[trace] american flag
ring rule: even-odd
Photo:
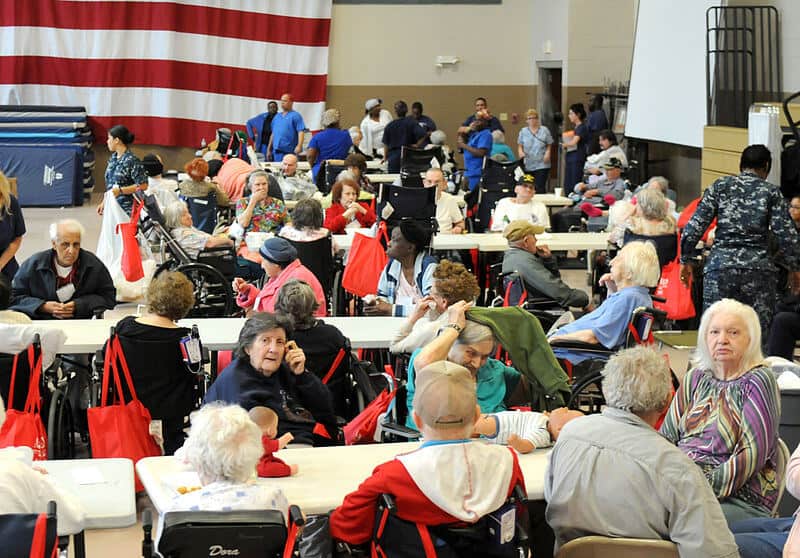
[[[132,0],[1,0],[0,5],[0,104],[85,106],[96,137],[102,138],[113,124],[124,124],[134,133],[138,144],[196,146],[203,137],[210,142],[217,127],[243,128],[247,119],[266,111],[267,99],[278,99],[285,91],[294,94],[295,106],[310,129],[318,129],[326,92],[331,8],[331,0],[176,0],[170,1]]]

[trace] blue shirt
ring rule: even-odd
[[[343,130],[336,128],[327,128],[313,136],[308,147],[316,149],[318,153],[312,169],[312,176],[316,181],[316,175],[323,160],[334,159],[344,159],[347,155],[352,144],[352,140],[348,131]]]
[[[521,129],[518,136],[518,143],[522,148],[525,155],[524,166],[526,170],[531,171],[547,168],[550,168],[550,163],[544,163],[544,156],[549,146],[554,142],[549,130],[544,126],[539,126],[535,134],[527,127]]]
[[[302,116],[296,111],[292,110],[286,113],[280,112],[272,119],[271,129],[273,138],[272,147],[273,152],[293,153],[298,141],[298,133],[305,129],[305,125]]]
[[[485,149],[487,157],[492,150],[493,141],[490,130],[486,128],[478,132],[473,132],[470,136],[468,142],[469,146],[476,149]],[[474,155],[465,148],[464,152],[465,175],[469,178],[480,178],[483,164],[483,157]]]
[[[506,410],[505,399],[515,388],[521,375],[516,369],[506,366],[501,362],[492,358],[488,358],[485,364],[478,369],[476,391],[477,401],[482,413],[487,414],[494,413]],[[415,375],[414,362],[421,349],[415,350],[412,354],[408,365],[407,396],[407,402],[408,415],[406,421],[407,427],[417,430],[413,420],[413,402],[415,390]]]
[[[619,347],[625,342],[628,326],[633,312],[637,307],[644,306],[648,307],[652,305],[652,300],[646,287],[637,286],[624,288],[617,292],[610,295],[597,309],[566,325],[557,330],[553,335],[559,335],[571,333],[582,330],[591,330],[600,344],[607,348],[612,349]],[[556,357],[565,359],[577,364],[596,355],[573,350],[553,347],[553,351]]]

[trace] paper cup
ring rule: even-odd
[[[564,196],[563,195],[563,188],[555,188],[554,191],[555,196],[560,197]]]

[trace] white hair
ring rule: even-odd
[[[167,229],[171,231],[173,229],[181,226],[181,219],[185,210],[188,208],[186,202],[179,200],[172,202],[165,207],[162,212],[164,217],[164,224]]]
[[[464,328],[459,334],[456,340],[456,343],[462,345],[471,345],[483,342],[488,340],[494,343],[495,339],[492,330],[487,326],[470,320],[466,320]]]
[[[49,225],[49,233],[51,241],[55,242],[58,238],[58,231],[59,227],[66,229],[69,231],[79,233],[82,240],[86,232],[84,226],[78,221],[74,219],[63,219]]]
[[[623,350],[610,357],[603,370],[602,392],[608,406],[640,415],[651,412],[661,412],[670,400],[672,387],[669,367],[665,359],[653,349],[645,346],[639,346]]]
[[[336,178],[336,183],[344,180],[349,180],[357,183],[359,181],[354,174],[348,169],[344,169],[338,174]]]
[[[764,359],[761,349],[761,331],[758,315],[752,307],[732,299],[723,299],[714,303],[706,309],[701,318],[697,339],[697,346],[692,361],[693,366],[706,370],[715,370],[715,363],[708,346],[706,339],[711,322],[716,315],[722,313],[736,316],[742,320],[749,336],[749,343],[742,358],[742,366],[744,370],[748,370],[762,363]]]
[[[667,218],[666,198],[660,190],[654,189],[645,189],[636,194],[637,205],[640,209],[643,216],[648,219],[663,221]]]
[[[617,258],[622,257],[623,267],[627,273],[632,284],[637,286],[654,287],[657,285],[660,277],[660,267],[657,253],[652,243],[640,241],[633,241],[625,244],[617,256]]]
[[[228,481],[236,483],[244,483],[254,475],[255,468],[263,452],[260,429],[250,418],[247,412],[241,406],[210,403],[191,415],[192,424],[189,436],[184,445],[185,454],[188,462],[198,473],[204,484],[220,481]]]
[[[505,137],[504,133],[500,130],[495,130],[491,132],[491,133],[494,143],[505,143]]]
[[[648,181],[648,186],[654,183],[658,186],[662,193],[666,196],[669,188],[669,180],[662,176],[652,176]]]
[[[430,138],[431,143],[435,145],[444,145],[446,141],[447,137],[444,131],[440,130],[436,130],[431,133]]]

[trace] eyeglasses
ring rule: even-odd
[[[527,120],[533,120],[538,119],[538,116],[530,116],[525,119]]]
[[[790,209],[799,210],[800,210],[800,206],[796,205],[789,205]]]

